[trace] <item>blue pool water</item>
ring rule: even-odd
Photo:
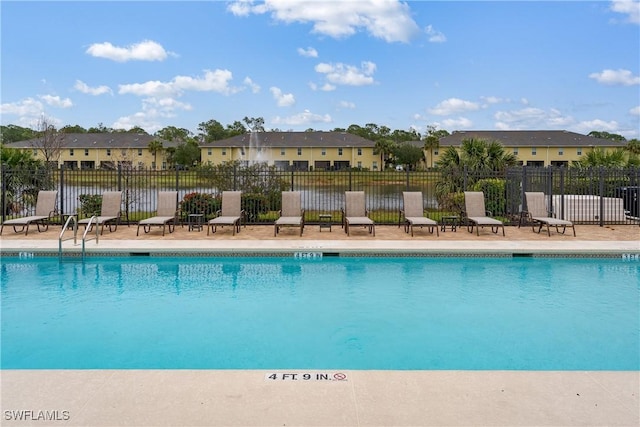
[[[332,258],[305,260],[290,258],[90,258],[84,262],[52,259],[3,259],[1,270],[1,368],[6,369],[358,369],[567,370],[638,370],[640,366],[640,263],[616,259]]]

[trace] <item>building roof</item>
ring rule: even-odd
[[[372,141],[359,136],[344,132],[329,132],[315,131],[313,132],[260,132],[248,133],[221,140],[200,144],[201,147],[239,148],[260,147],[272,148],[277,147],[360,147],[374,147],[375,143]]]
[[[591,146],[618,147],[623,147],[625,143],[606,139],[597,138],[572,132],[559,130],[533,131],[456,131],[448,136],[442,137],[439,141],[440,147],[457,146],[461,145],[462,140],[473,138],[500,142],[503,146],[516,147],[529,147],[531,146],[542,147],[550,146],[555,147],[587,147]]]
[[[76,133],[60,134],[63,139],[60,145],[64,148],[76,148],[80,149],[93,148],[117,148],[121,149],[126,148],[148,148],[149,142],[159,139],[151,135],[131,133]],[[38,147],[39,138],[15,142],[7,144],[7,147],[27,149]],[[177,146],[180,143],[173,141],[160,140],[164,148]]]

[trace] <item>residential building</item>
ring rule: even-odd
[[[475,138],[490,141],[496,141],[501,143],[506,151],[516,155],[521,165],[532,166],[569,166],[573,162],[595,148],[600,147],[606,151],[614,150],[625,146],[624,142],[615,141],[597,138],[573,132],[558,130],[534,131],[525,131],[515,130],[513,131],[454,131],[451,135],[441,138],[439,142],[439,148],[433,150],[433,163],[437,162],[444,150],[450,146],[459,147],[463,140]]]
[[[228,161],[238,161],[246,165],[256,162],[265,162],[284,170],[340,170],[350,168],[360,168],[372,170],[381,170],[380,155],[374,153],[374,142],[358,136],[344,132],[330,132],[314,131],[312,132],[255,132],[243,134],[227,139],[200,144],[201,148],[201,163],[219,164]]]
[[[123,133],[80,133],[58,134],[59,143],[53,144],[58,148],[49,150],[55,158],[50,158],[49,161],[57,163],[57,167],[63,167],[67,169],[113,169],[119,165],[127,167],[140,168],[150,168],[160,170],[169,168],[165,148],[176,147],[179,143],[168,141],[162,141],[163,150],[154,153],[149,150],[149,143],[158,139],[152,135],[121,132]],[[36,159],[45,160],[42,144],[39,138],[7,144],[7,147],[31,151]]]

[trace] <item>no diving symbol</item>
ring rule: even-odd
[[[346,374],[342,373],[335,373],[333,376],[334,380],[341,381],[346,380]]]

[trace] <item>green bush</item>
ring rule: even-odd
[[[263,194],[249,193],[251,194],[243,194],[241,202],[243,211],[245,211],[245,215],[247,222],[255,222],[260,214],[263,214],[269,211],[270,209],[269,197]]]
[[[505,215],[506,209],[506,182],[504,179],[490,178],[478,180],[472,187],[472,191],[483,191],[485,198],[485,210],[490,211],[493,216],[501,216]]]
[[[80,205],[80,209],[82,216],[86,216],[88,217],[96,215],[100,215],[101,211],[102,201],[102,195],[85,194],[81,194],[79,197]]]
[[[203,214],[207,217],[211,217],[217,211],[221,209],[221,199],[215,197],[210,194],[194,192],[186,194],[180,204],[180,209],[184,215],[195,214]]]

